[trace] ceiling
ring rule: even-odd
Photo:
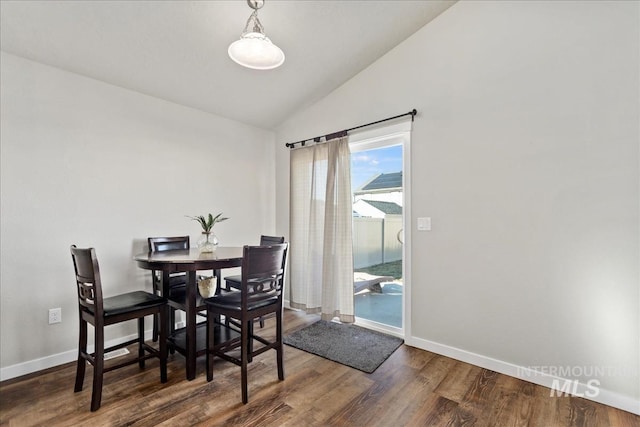
[[[372,63],[452,5],[455,1],[336,1],[268,0],[258,13],[267,36],[285,52],[286,60],[280,68],[267,71],[245,69],[232,61],[227,54],[228,45],[239,37],[252,10],[244,0],[222,1],[0,1],[0,42],[3,51],[132,90],[263,128],[274,129],[297,110],[318,101]]]

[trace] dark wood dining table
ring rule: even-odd
[[[172,345],[186,357],[186,378],[192,381],[195,377],[197,356],[205,350],[202,342],[199,347],[197,337],[201,335],[204,340],[204,334],[197,334],[197,321],[196,323],[197,308],[196,301],[198,297],[197,280],[197,271],[213,270],[217,278],[217,293],[221,288],[221,280],[220,269],[238,267],[242,265],[243,247],[217,247],[214,252],[202,253],[197,249],[141,253],[133,257],[141,269],[162,271],[162,291],[164,296],[169,295],[169,278],[171,273],[186,272],[186,295],[185,306],[186,318],[184,330],[177,331],[169,339]],[[170,299],[169,304],[173,304]]]

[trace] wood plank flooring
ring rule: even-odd
[[[0,383],[0,425],[15,426],[319,426],[554,426],[640,427],[640,417],[584,399],[571,397],[550,397],[549,389],[432,353],[402,345],[375,373],[367,374],[285,345],[285,381],[278,382],[274,352],[268,352],[257,357],[249,368],[249,404],[241,404],[239,367],[216,359],[214,381],[206,383],[204,357],[198,359],[197,379],[186,382],[183,357],[177,354],[170,356],[168,384],[160,384],[157,361],[148,361],[144,371],[135,365],[105,374],[102,407],[95,413],[89,412],[92,368],[88,366],[83,392],[73,393],[75,367],[73,363]],[[287,310],[285,314],[285,332],[291,332],[315,321],[318,317]],[[264,333],[274,334],[274,319],[268,319]]]

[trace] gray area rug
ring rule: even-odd
[[[372,373],[403,343],[403,339],[353,325],[343,324],[321,320],[313,324],[284,337],[284,343],[299,349],[354,368],[367,373]]]

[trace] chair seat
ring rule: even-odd
[[[241,284],[241,275],[231,275],[233,276],[229,276],[225,277],[226,286],[228,287],[230,286],[236,288],[240,288]]]
[[[172,286],[170,287],[169,292],[169,298],[183,298],[186,292],[186,284],[177,284],[179,285]]]
[[[170,278],[169,283],[170,287],[178,286],[182,285],[183,287],[186,283],[186,275],[184,274],[179,274],[177,275],[171,275]]]
[[[186,286],[186,277],[183,273],[179,275],[173,275],[169,277],[169,295],[170,295],[177,291],[177,292],[184,291],[184,290]]]
[[[241,292],[235,291],[237,292],[230,292],[204,300],[206,304],[212,307],[217,307],[228,310],[241,310]],[[248,304],[248,310],[253,310],[274,304],[278,302],[277,296],[271,298]]]
[[[103,303],[105,317],[123,314],[123,313],[132,312],[145,308],[164,305],[168,301],[164,298],[144,291],[135,291],[111,297],[104,298]]]
[[[168,299],[171,302],[177,303],[179,305],[184,307],[187,303],[186,292],[186,286],[181,288],[177,288],[172,290]],[[198,291],[197,293],[195,302],[195,306],[197,310],[204,310],[206,307],[205,303],[205,299],[201,297]]]

